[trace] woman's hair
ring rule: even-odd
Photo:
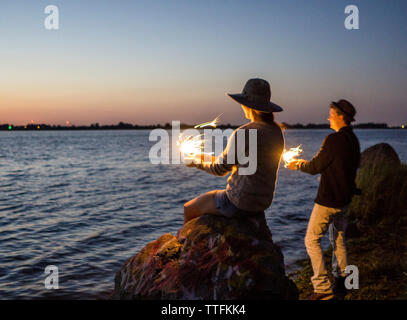
[[[272,124],[274,123],[274,114],[271,112],[265,112],[254,110],[254,111],[259,117],[262,121]]]
[[[253,109],[253,112],[255,112],[261,120],[271,125],[276,125],[283,129],[284,127],[283,125],[279,123],[274,120],[274,114],[271,112],[264,112],[256,110]]]

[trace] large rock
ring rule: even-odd
[[[367,165],[379,165],[383,164],[396,165],[396,166],[401,164],[399,157],[396,151],[389,144],[385,143],[381,143],[372,146],[368,148],[362,152],[361,157],[360,167]]]
[[[165,234],[155,241],[148,244],[135,256],[129,259],[116,274],[113,299],[252,299],[298,299],[297,289],[294,283],[286,277],[283,256],[279,247],[273,243],[271,233],[266,224],[264,216],[245,220],[228,219],[220,216],[204,215],[189,222],[180,229],[176,237],[170,234]]]
[[[357,237],[369,232],[369,228],[376,228],[379,224],[384,225],[388,224],[393,225],[400,223],[407,215],[406,199],[407,193],[407,173],[406,166],[402,166],[398,155],[390,145],[385,143],[381,143],[373,146],[362,152],[361,157],[361,165],[356,178],[357,187],[362,190],[362,194],[353,198],[349,211],[349,226],[347,232],[347,237]]]

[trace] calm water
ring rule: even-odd
[[[0,298],[37,298],[54,297],[79,299],[102,298],[113,289],[115,273],[128,258],[135,255],[143,246],[167,232],[176,233],[183,223],[183,204],[201,193],[217,188],[225,188],[226,177],[215,177],[201,171],[180,165],[151,165],[148,157],[150,146],[154,143],[148,141],[149,131],[99,131],[65,132],[0,132]],[[272,206],[267,212],[267,221],[275,240],[282,247],[288,271],[293,271],[294,261],[306,255],[303,243],[307,222],[318,187],[318,177],[291,171],[282,167],[279,172],[276,194]],[[388,142],[394,147],[403,161],[407,161],[407,130],[355,130],[363,149],[380,142]],[[318,149],[324,137],[332,131],[328,130],[287,130],[285,134],[287,148],[303,144],[305,159],[310,159]],[[56,265],[59,269],[59,290],[47,291],[44,287],[44,270],[47,265]]]

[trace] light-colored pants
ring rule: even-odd
[[[347,216],[348,206],[341,208],[330,208],[315,203],[308,225],[305,240],[305,244],[307,252],[310,258],[314,274],[311,280],[314,288],[314,292],[321,293],[332,293],[332,286],[329,280],[323,257],[323,252],[320,243],[323,236],[329,228],[329,239],[333,249],[332,258],[332,270],[335,277],[346,276],[345,271],[347,264],[347,255],[345,243],[345,232],[347,225]]]

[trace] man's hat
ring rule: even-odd
[[[331,106],[333,106],[339,110],[350,118],[350,121],[355,121],[354,117],[356,113],[356,111],[353,105],[348,101],[344,99],[342,99],[336,102],[331,102]]]
[[[254,79],[249,79],[246,83],[243,89],[242,93],[234,94],[230,94],[228,93],[226,94],[239,103],[251,108],[261,111],[266,112],[280,112],[284,110],[281,107],[274,103],[270,101],[271,95],[270,84],[265,80],[256,78]]]

